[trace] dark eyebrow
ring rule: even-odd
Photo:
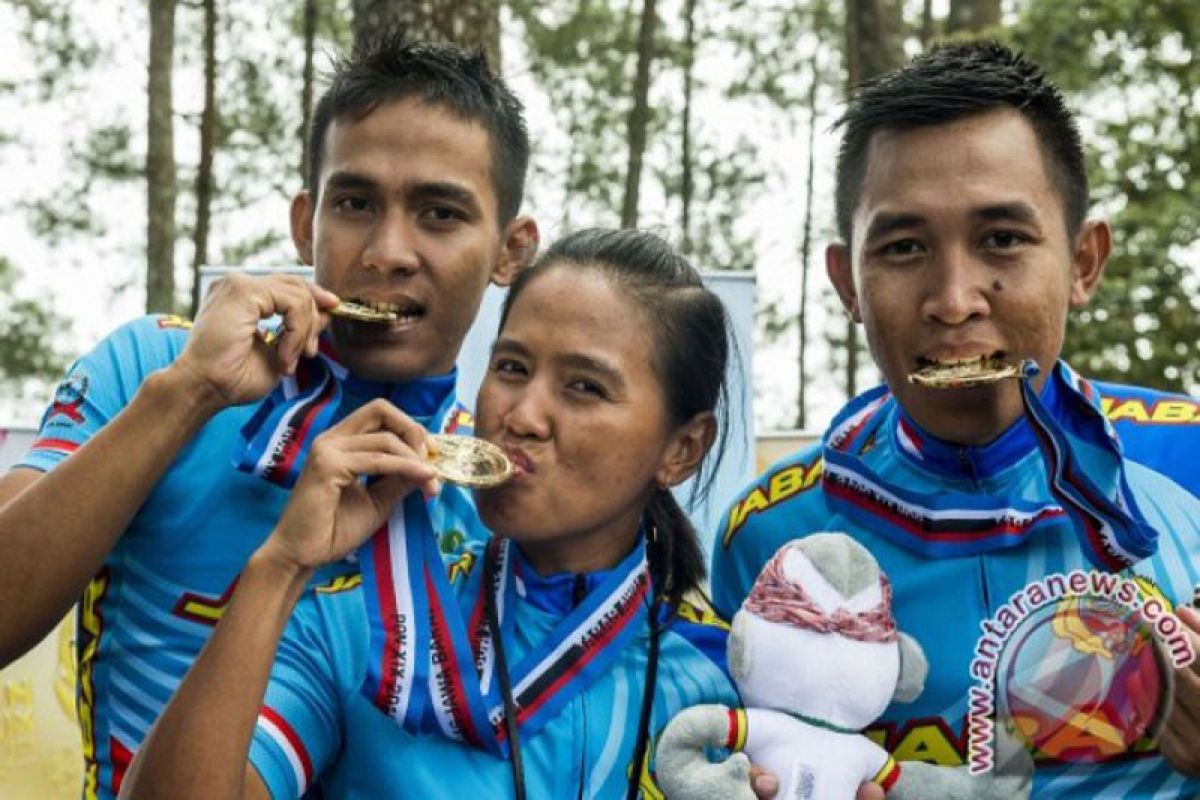
[[[900,229],[917,227],[926,223],[925,218],[917,214],[905,213],[885,213],[876,214],[865,232],[864,241],[870,241],[886,235]]]
[[[471,211],[477,212],[479,208],[479,202],[474,192],[461,184],[445,181],[430,181],[418,183],[409,190],[410,199],[414,201],[447,201],[461,205]]]
[[[324,189],[336,189],[340,190],[353,189],[374,190],[377,185],[375,181],[363,174],[344,170],[332,172],[324,183]]]
[[[1019,201],[1000,203],[982,207],[973,211],[973,216],[986,221],[1010,221],[1028,225],[1035,226],[1039,223],[1039,218],[1035,210],[1027,203]]]

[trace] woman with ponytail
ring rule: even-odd
[[[670,490],[692,477],[697,494],[706,492],[720,451],[729,339],[725,310],[684,258],[653,233],[590,229],[562,239],[516,279],[509,293],[477,405],[476,435],[502,446],[519,472],[515,480],[475,494],[481,529],[436,541],[425,498],[441,490],[427,461],[426,429],[384,402],[367,406],[319,438],[276,530],[248,563],[215,634],[143,747],[126,780],[126,796],[300,797],[318,784],[326,797],[607,798],[660,797],[650,775],[653,739],[679,710],[697,703],[738,704],[724,662],[725,626],[713,616],[701,592],[706,563],[695,531]],[[314,570],[354,554],[357,566],[329,585],[303,591]]]

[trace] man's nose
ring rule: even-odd
[[[383,215],[373,227],[363,255],[363,262],[366,267],[385,274],[395,273],[412,274],[418,270],[420,261],[417,250],[417,233],[414,222],[398,211],[389,211]]]
[[[925,319],[949,325],[957,325],[988,314],[990,309],[987,289],[989,277],[987,269],[962,248],[949,248],[935,257],[935,268],[927,273],[922,312]]]

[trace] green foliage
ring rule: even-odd
[[[24,36],[35,61],[37,80],[30,88],[35,89],[38,100],[46,101],[76,86],[75,82],[81,74],[94,67],[102,57],[103,49],[92,31],[78,21],[77,12],[72,3],[55,0],[6,0],[18,13]]]
[[[558,224],[563,230],[586,225],[617,225],[628,154],[627,127],[635,65],[637,24],[641,3],[628,0],[509,0],[508,7],[522,29],[530,72],[547,95],[567,142],[556,150],[539,143],[530,181],[531,193],[545,185],[564,198]],[[719,142],[709,121],[692,109],[692,253],[701,268],[750,269],[754,259],[753,241],[738,226],[750,193],[766,179],[755,145],[743,138],[732,142]],[[651,83],[651,107],[642,184],[643,201],[640,227],[664,222],[675,240],[679,239],[679,211],[683,181],[679,155],[683,108],[682,71],[686,58],[681,3],[666,3],[660,8]],[[707,23],[723,4],[700,0],[695,9],[697,50],[716,37],[716,28]],[[696,70],[695,94],[706,88],[703,70]]]
[[[1037,60],[1072,94],[1073,104],[1085,120],[1085,141],[1093,155],[1089,168],[1094,203],[1113,223],[1114,248],[1100,292],[1088,307],[1071,319],[1066,356],[1089,375],[1174,390],[1196,390],[1200,385],[1200,117],[1195,110],[1200,102],[1200,4],[1192,0],[1029,0],[1010,39]]]
[[[4,257],[0,256],[0,349],[0,382],[10,387],[30,378],[54,379],[63,373],[66,359],[52,346],[53,339],[65,328],[65,322],[43,303],[16,296],[15,289],[17,276],[15,267]]]

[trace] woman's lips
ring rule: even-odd
[[[505,451],[513,465],[516,471],[516,476],[535,473],[536,469],[531,459],[521,449],[514,447],[506,447]]]

